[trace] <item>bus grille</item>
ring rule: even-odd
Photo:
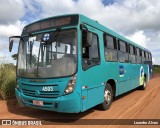
[[[30,96],[44,98],[54,98],[58,97],[59,93],[59,91],[53,91],[49,92],[43,91],[39,91],[39,93],[37,96],[36,91],[32,90],[30,90],[22,89],[23,94],[27,96]]]

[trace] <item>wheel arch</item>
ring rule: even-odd
[[[145,72],[144,75],[145,79],[147,76],[147,74]]]
[[[144,79],[147,83],[148,79],[147,73],[144,73]]]
[[[114,79],[109,79],[109,81],[108,79],[106,83],[110,84],[114,92],[113,91],[114,94],[113,95],[115,98],[116,92],[116,83]]]

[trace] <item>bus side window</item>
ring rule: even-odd
[[[129,47],[129,59],[130,63],[136,63],[135,51],[135,47],[131,45]]]
[[[145,53],[145,64],[148,64],[148,54],[145,50],[144,55]]]
[[[150,52],[149,55],[149,64],[152,64],[152,56]]]
[[[86,44],[86,40],[85,38],[87,37],[87,33],[86,31],[82,31],[82,57],[83,69],[86,70],[91,67],[99,64],[100,62],[99,46],[98,43],[98,37],[97,35],[93,33],[92,37],[92,41],[91,46],[87,46]]]
[[[142,63],[145,63],[145,53],[142,49]]]
[[[141,63],[142,61],[141,54],[141,50],[138,48],[136,49],[137,53],[137,58],[136,56],[137,60],[137,63]]]
[[[117,42],[120,44],[118,44],[119,48],[118,47],[119,50],[118,52],[119,62],[126,62],[124,63],[128,62],[129,58],[128,60],[128,47],[127,43],[126,43],[122,41]]]
[[[108,35],[104,34],[104,43],[105,57],[106,61],[117,61],[117,49],[116,38],[113,37]]]
[[[148,64],[149,59],[148,52],[144,52],[146,53],[146,60]]]

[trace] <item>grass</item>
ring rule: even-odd
[[[160,74],[160,65],[153,65],[153,74]]]
[[[4,65],[0,65],[0,97],[3,99],[8,99],[13,98],[15,97],[15,93],[14,89],[16,84],[16,75],[15,66],[12,64],[2,64]]]

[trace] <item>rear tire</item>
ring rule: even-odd
[[[143,82],[143,83],[144,84],[139,87],[141,90],[145,90],[147,85],[147,81],[145,76]]]
[[[113,101],[113,90],[110,84],[107,83],[104,91],[104,102],[98,105],[98,108],[102,110],[106,110],[109,109]]]

